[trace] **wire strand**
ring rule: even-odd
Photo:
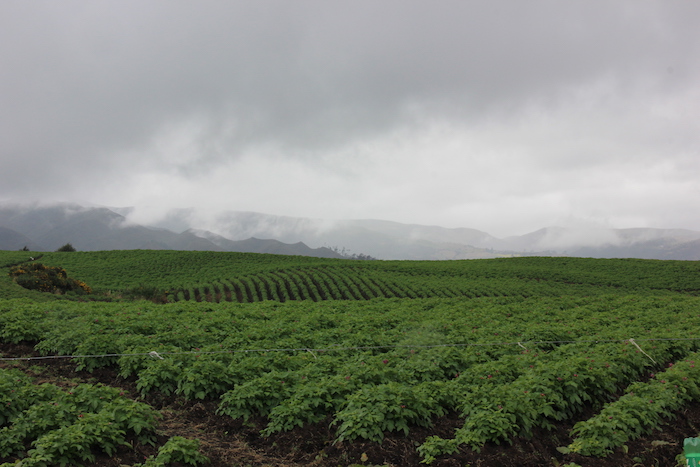
[[[86,355],[54,355],[31,357],[0,357],[0,361],[25,361],[58,359],[97,358],[140,356],[148,356],[152,358],[157,358],[161,356],[219,354],[249,353],[284,352],[324,352],[358,350],[379,350],[409,348],[417,348],[421,349],[434,348],[482,346],[518,346],[523,347],[523,341],[513,342],[469,343],[435,344],[426,345],[414,344],[405,344],[374,346],[362,346],[315,348],[271,348],[249,349],[234,349],[214,351],[200,351],[196,350],[188,351],[158,352],[154,351],[135,353],[121,353]],[[621,338],[617,339],[564,340],[552,341],[526,341],[527,345],[558,344],[579,344],[602,343],[631,343],[640,348],[635,342],[650,341],[691,341],[700,340],[700,338],[643,338],[639,339]],[[640,349],[644,354],[648,356],[644,351]]]

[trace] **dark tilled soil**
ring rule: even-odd
[[[423,466],[415,450],[430,434],[448,438],[463,423],[457,414],[449,414],[436,420],[432,428],[415,427],[408,436],[389,432],[382,443],[354,441],[334,444],[334,427],[330,426],[331,418],[318,423],[264,438],[258,434],[265,425],[265,419],[256,419],[246,423],[216,414],[217,401],[187,401],[180,397],[155,395],[141,399],[160,411],[162,416],[158,430],[158,445],[162,445],[170,436],[200,439],[201,452],[210,458],[212,467],[235,466],[308,466],[329,467],[353,465]],[[572,441],[569,434],[574,422],[559,423],[553,431],[539,430],[532,439],[514,438],[511,444],[488,444],[478,453],[466,448],[452,455],[437,459],[432,465],[441,467],[484,466],[517,467],[562,466],[568,463],[575,463],[583,467],[671,467],[676,465],[676,456],[682,452],[683,439],[700,435],[700,405],[694,404],[676,413],[662,428],[640,439],[627,443],[626,449],[620,448],[606,458],[589,458],[574,454],[562,454],[556,448],[566,446]],[[75,364],[66,359],[0,362],[2,368],[17,367],[34,376],[37,383],[48,382],[68,387],[82,382],[99,383],[121,388],[133,397],[139,397],[134,379],[123,379],[112,369],[98,369],[91,373],[75,371]],[[98,455],[97,461],[89,466],[119,467],[139,462],[156,453],[157,448],[134,443],[130,448],[123,447],[111,458]],[[24,357],[37,355],[31,344],[0,344],[0,354],[4,357]],[[593,414],[590,410],[579,418],[585,418]],[[1,464],[11,459],[0,459]]]

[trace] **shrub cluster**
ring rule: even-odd
[[[27,289],[53,293],[62,293],[73,292],[79,294],[89,294],[93,291],[85,282],[67,277],[65,269],[55,266],[49,266],[39,263],[26,263],[12,267],[9,274],[15,281],[19,285]]]

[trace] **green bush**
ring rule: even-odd
[[[150,456],[144,464],[135,464],[134,467],[165,467],[175,462],[196,466],[201,464],[205,464],[209,462],[208,458],[199,452],[199,439],[194,439],[190,440],[179,436],[174,436],[167,441],[165,445],[161,446],[156,457]]]
[[[39,263],[26,263],[12,267],[9,274],[15,281],[19,285],[27,289],[53,293],[62,293],[73,292],[79,294],[90,294],[93,290],[85,283],[75,279],[69,278],[65,269],[54,266],[49,266]]]

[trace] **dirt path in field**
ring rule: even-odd
[[[136,388],[135,378],[123,379],[112,369],[98,369],[92,373],[75,371],[75,364],[63,359],[26,362],[0,362],[0,368],[16,367],[33,376],[37,383],[47,382],[67,387],[80,383],[100,383],[119,388],[159,410],[162,416],[158,429],[158,444],[162,445],[171,435],[200,439],[202,453],[211,459],[210,467],[251,466],[290,467],[305,466],[330,467],[354,465],[423,466],[415,448],[430,435],[449,437],[462,422],[455,413],[436,419],[434,428],[414,428],[408,436],[390,433],[381,444],[372,442],[333,443],[335,436],[330,417],[322,422],[264,438],[258,433],[266,425],[263,418],[248,423],[215,414],[219,401],[189,401],[173,396],[149,395],[141,399]],[[626,452],[621,448],[606,459],[588,458],[572,454],[563,454],[556,449],[572,442],[568,434],[574,422],[558,424],[553,431],[539,430],[532,439],[515,438],[512,445],[488,444],[478,453],[465,448],[452,455],[436,460],[432,465],[438,467],[486,466],[513,467],[562,466],[573,462],[583,467],[671,467],[676,465],[676,456],[682,452],[682,439],[700,435],[700,405],[694,404],[679,412],[659,431],[627,444]],[[157,448],[136,444],[129,448],[122,448],[112,458],[100,457],[90,467],[116,467],[132,465],[156,453]],[[38,356],[30,344],[0,344],[0,353],[4,357],[19,357]]]

